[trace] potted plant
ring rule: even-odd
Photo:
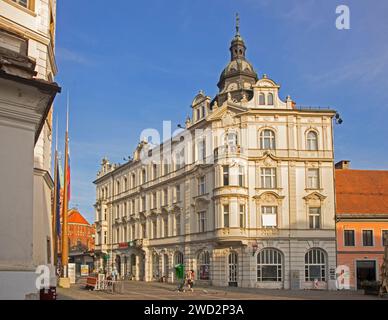
[[[361,286],[364,290],[364,294],[367,295],[379,295],[380,283],[381,282],[375,281],[371,281],[365,280],[361,282]]]

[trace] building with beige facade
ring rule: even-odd
[[[0,0],[0,155],[2,163],[0,172],[0,299],[30,299],[39,297],[35,281],[38,276],[35,272],[38,265],[53,266],[51,203],[53,184],[51,176],[52,106],[55,95],[61,90],[53,80],[57,71],[54,54],[55,40],[56,0]]]
[[[186,269],[194,269],[196,281],[213,285],[270,288],[313,288],[330,289],[335,287],[335,272],[336,262],[333,145],[333,110],[297,107],[289,96],[282,100],[279,95],[280,86],[266,75],[259,77],[246,57],[246,47],[238,28],[230,46],[231,57],[218,82],[219,92],[212,98],[201,91],[192,101],[192,116],[186,119],[185,129],[163,138],[163,143],[157,145],[158,136],[146,129],[141,135],[153,138],[146,140],[142,138],[131,159],[123,164],[112,164],[104,157],[96,181],[96,222],[96,266],[109,272],[115,267],[122,276],[129,275],[141,281],[157,281],[164,277],[169,282],[175,282],[174,265],[184,263]]]

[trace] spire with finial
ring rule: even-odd
[[[236,36],[240,36],[240,31],[239,33],[240,25],[240,20],[239,13],[236,13]]]
[[[240,34],[240,18],[238,13],[236,13],[236,33],[232,41],[230,49],[231,53],[231,60],[241,59],[245,59],[245,52],[246,48],[243,40]]]

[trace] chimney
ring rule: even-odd
[[[338,162],[335,165],[335,169],[342,169],[347,170],[345,169],[350,169],[350,160],[342,160]]]

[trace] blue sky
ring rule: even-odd
[[[56,99],[54,117],[59,117],[59,136],[62,149],[65,124],[66,92],[70,91],[70,137],[72,181],[72,195],[71,206],[77,206],[90,221],[94,220],[95,189],[93,182],[103,156],[108,156],[111,161],[123,163],[123,157],[131,155],[140,138],[140,132],[146,128],[162,128],[162,120],[171,120],[174,124],[183,123],[190,110],[190,103],[200,89],[212,97],[216,94],[219,75],[229,60],[229,45],[234,33],[235,13],[239,12],[241,20],[241,33],[247,45],[247,57],[253,64],[259,75],[266,74],[281,85],[281,99],[289,94],[298,105],[331,107],[339,111],[345,123],[335,128],[335,160],[350,159],[353,168],[388,169],[388,153],[387,149],[388,127],[385,123],[388,107],[388,24],[386,19],[388,1],[265,0],[159,0],[137,1],[67,0],[58,2],[56,55],[59,71],[56,80],[64,90]],[[344,3],[350,7],[350,30],[335,29],[336,7]]]

